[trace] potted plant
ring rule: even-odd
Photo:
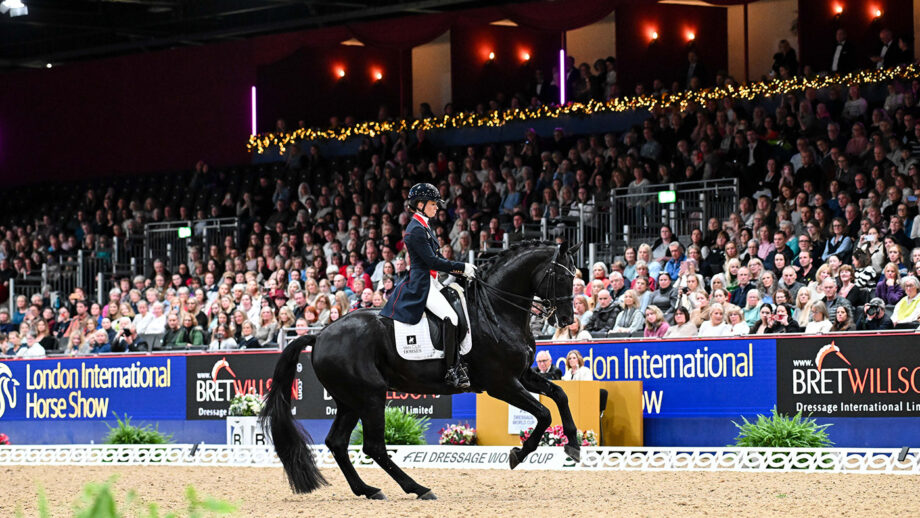
[[[262,398],[253,391],[243,394],[237,394],[231,401],[226,420],[227,434],[227,443],[233,445],[267,445],[267,439],[258,422],[258,418],[263,406]]]
[[[440,430],[439,445],[475,445],[477,442],[477,436],[476,429],[466,424],[452,424]]]

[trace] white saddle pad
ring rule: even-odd
[[[394,330],[397,353],[404,359],[414,361],[423,360],[444,359],[444,351],[435,349],[431,339],[427,315],[423,317],[417,324],[407,324],[394,320]],[[465,356],[471,349],[472,343],[469,329],[460,344],[460,354]],[[466,320],[469,324],[470,320],[463,289],[456,284],[452,284],[448,287],[457,291],[460,295]]]

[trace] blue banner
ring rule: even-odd
[[[546,350],[551,354],[554,364],[565,373],[565,358],[570,350],[579,350],[596,381],[643,380],[643,406],[646,417],[736,417],[741,414],[766,413],[776,404],[776,341],[772,339],[716,339],[717,340],[627,342],[609,343],[604,342],[537,345],[537,351]]]
[[[14,360],[0,363],[0,421],[17,420],[61,421],[66,420],[112,420],[115,413],[138,419],[185,419],[186,358],[182,356],[146,356],[141,357],[86,357],[71,359]]]

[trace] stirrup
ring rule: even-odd
[[[452,387],[460,389],[466,389],[470,387],[470,382],[464,365],[461,362],[459,365],[449,368],[445,376],[445,382]]]

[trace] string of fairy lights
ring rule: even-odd
[[[358,123],[352,126],[326,129],[301,128],[291,132],[251,135],[247,147],[249,151],[261,154],[276,148],[281,155],[288,145],[302,141],[346,140],[353,137],[374,137],[382,133],[391,133],[405,131],[465,128],[500,127],[508,123],[565,117],[589,117],[593,115],[615,113],[638,110],[652,110],[677,106],[682,110],[692,103],[701,105],[713,100],[720,100],[727,97],[740,100],[752,100],[756,98],[764,98],[812,89],[821,89],[837,85],[851,86],[920,79],[920,65],[910,64],[883,70],[863,70],[843,75],[825,76],[813,78],[797,77],[786,80],[776,79],[740,85],[664,94],[659,96],[648,95],[617,98],[604,102],[592,101],[534,108],[512,109],[479,114],[468,112],[422,119],[403,119],[379,122],[375,121]]]

